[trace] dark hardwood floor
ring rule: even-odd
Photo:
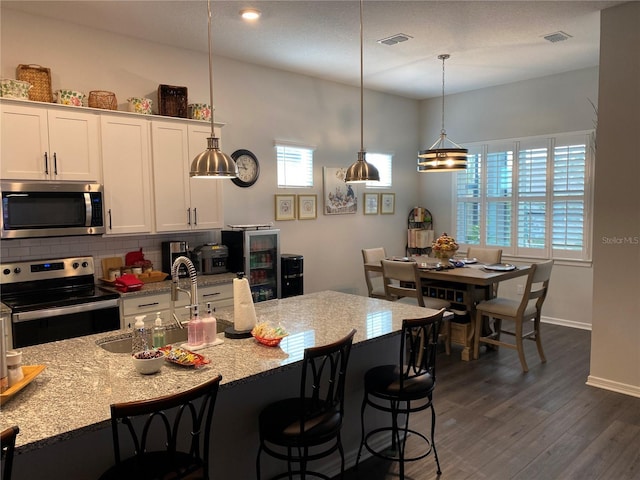
[[[542,331],[547,363],[541,364],[533,342],[525,342],[529,373],[523,374],[515,351],[503,348],[492,352],[482,348],[479,360],[468,362],[460,361],[460,350],[453,347],[452,356],[438,355],[437,385],[433,399],[437,415],[436,442],[442,473],[438,478],[433,456],[407,464],[405,478],[412,480],[512,479],[523,480],[580,479],[625,480],[640,479],[640,399],[592,387],[585,384],[589,371],[590,332],[552,325],[543,324]],[[399,478],[397,464],[369,457],[357,470],[350,469],[345,476],[345,480],[390,480]],[[424,413],[412,419],[412,425],[421,425],[420,431],[429,431],[429,418]]]

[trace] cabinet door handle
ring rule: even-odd
[[[190,225],[191,225],[191,208],[188,208],[187,211],[187,224]]]
[[[112,213],[111,209],[108,209],[109,221],[109,230],[112,230]]]
[[[198,207],[194,208],[194,225],[196,225],[196,227],[198,223],[197,220],[197,208]]]
[[[44,173],[47,175],[49,174],[48,163],[48,154],[46,151],[44,154],[44,163],[45,169]]]
[[[57,155],[54,151],[53,157],[54,165],[54,174],[57,175],[58,175],[57,164]]]
[[[221,294],[221,292],[214,292],[209,294],[205,294],[204,293],[203,298],[216,296]]]
[[[149,307],[152,306],[159,305],[159,302],[151,302],[153,303],[143,304],[139,304],[138,303],[137,308]]]

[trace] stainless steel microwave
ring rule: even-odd
[[[1,238],[21,238],[67,236],[105,234],[103,196],[102,184],[92,183],[43,181],[25,182],[2,181],[0,185],[2,197]]]

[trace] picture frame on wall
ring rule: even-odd
[[[379,195],[376,193],[364,193],[364,208],[363,210],[365,215],[377,215],[379,211]]]
[[[395,214],[395,193],[381,193],[380,196],[380,214]]]
[[[283,195],[275,194],[275,220],[295,220],[296,216],[295,199],[295,195]]]
[[[297,203],[298,219],[300,220],[317,219],[317,195],[313,194],[301,194],[297,196]]]
[[[324,198],[324,215],[330,215],[353,214],[357,212],[358,203],[357,188],[355,185],[345,183],[346,168],[323,167],[323,174]]]

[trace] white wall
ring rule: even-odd
[[[640,397],[640,268],[640,129],[640,56],[636,48],[640,43],[640,2],[631,2],[602,11],[600,92],[596,173],[594,238],[593,327],[589,384]]]
[[[217,107],[216,120],[227,123],[222,130],[221,148],[228,154],[239,148],[250,149],[261,161],[261,177],[253,187],[242,189],[227,181],[224,187],[225,224],[269,223],[274,220],[274,193],[316,193],[322,207],[322,167],[346,167],[356,160],[360,144],[360,98],[358,89],[308,77],[241,63],[217,56],[214,60],[214,101]],[[17,64],[39,64],[51,68],[53,89],[70,88],[86,92],[101,89],[116,92],[120,110],[126,110],[126,99],[131,96],[148,96],[155,99],[158,84],[187,85],[190,102],[208,102],[208,60],[206,55],[155,44],[9,10],[2,6],[1,57],[1,77],[15,78]],[[391,255],[404,254],[407,211],[416,203],[417,179],[412,169],[418,145],[418,102],[366,90],[364,101],[366,150],[394,153],[393,191],[396,195],[396,215],[363,216],[361,206],[358,214],[325,216],[320,211],[317,220],[275,222],[275,227],[281,229],[282,252],[305,255],[305,292],[332,289],[366,294],[360,248],[384,246]],[[282,191],[276,188],[274,143],[276,139],[315,145],[314,186],[311,190]],[[59,239],[2,241],[2,260],[36,258],[70,248]],[[126,246],[120,246],[123,240],[82,240],[84,250],[93,244],[111,256],[139,244],[147,250],[159,251],[160,237],[147,236],[125,239]],[[212,239],[218,238],[218,232],[212,232]],[[359,201],[364,191],[360,186]]]

